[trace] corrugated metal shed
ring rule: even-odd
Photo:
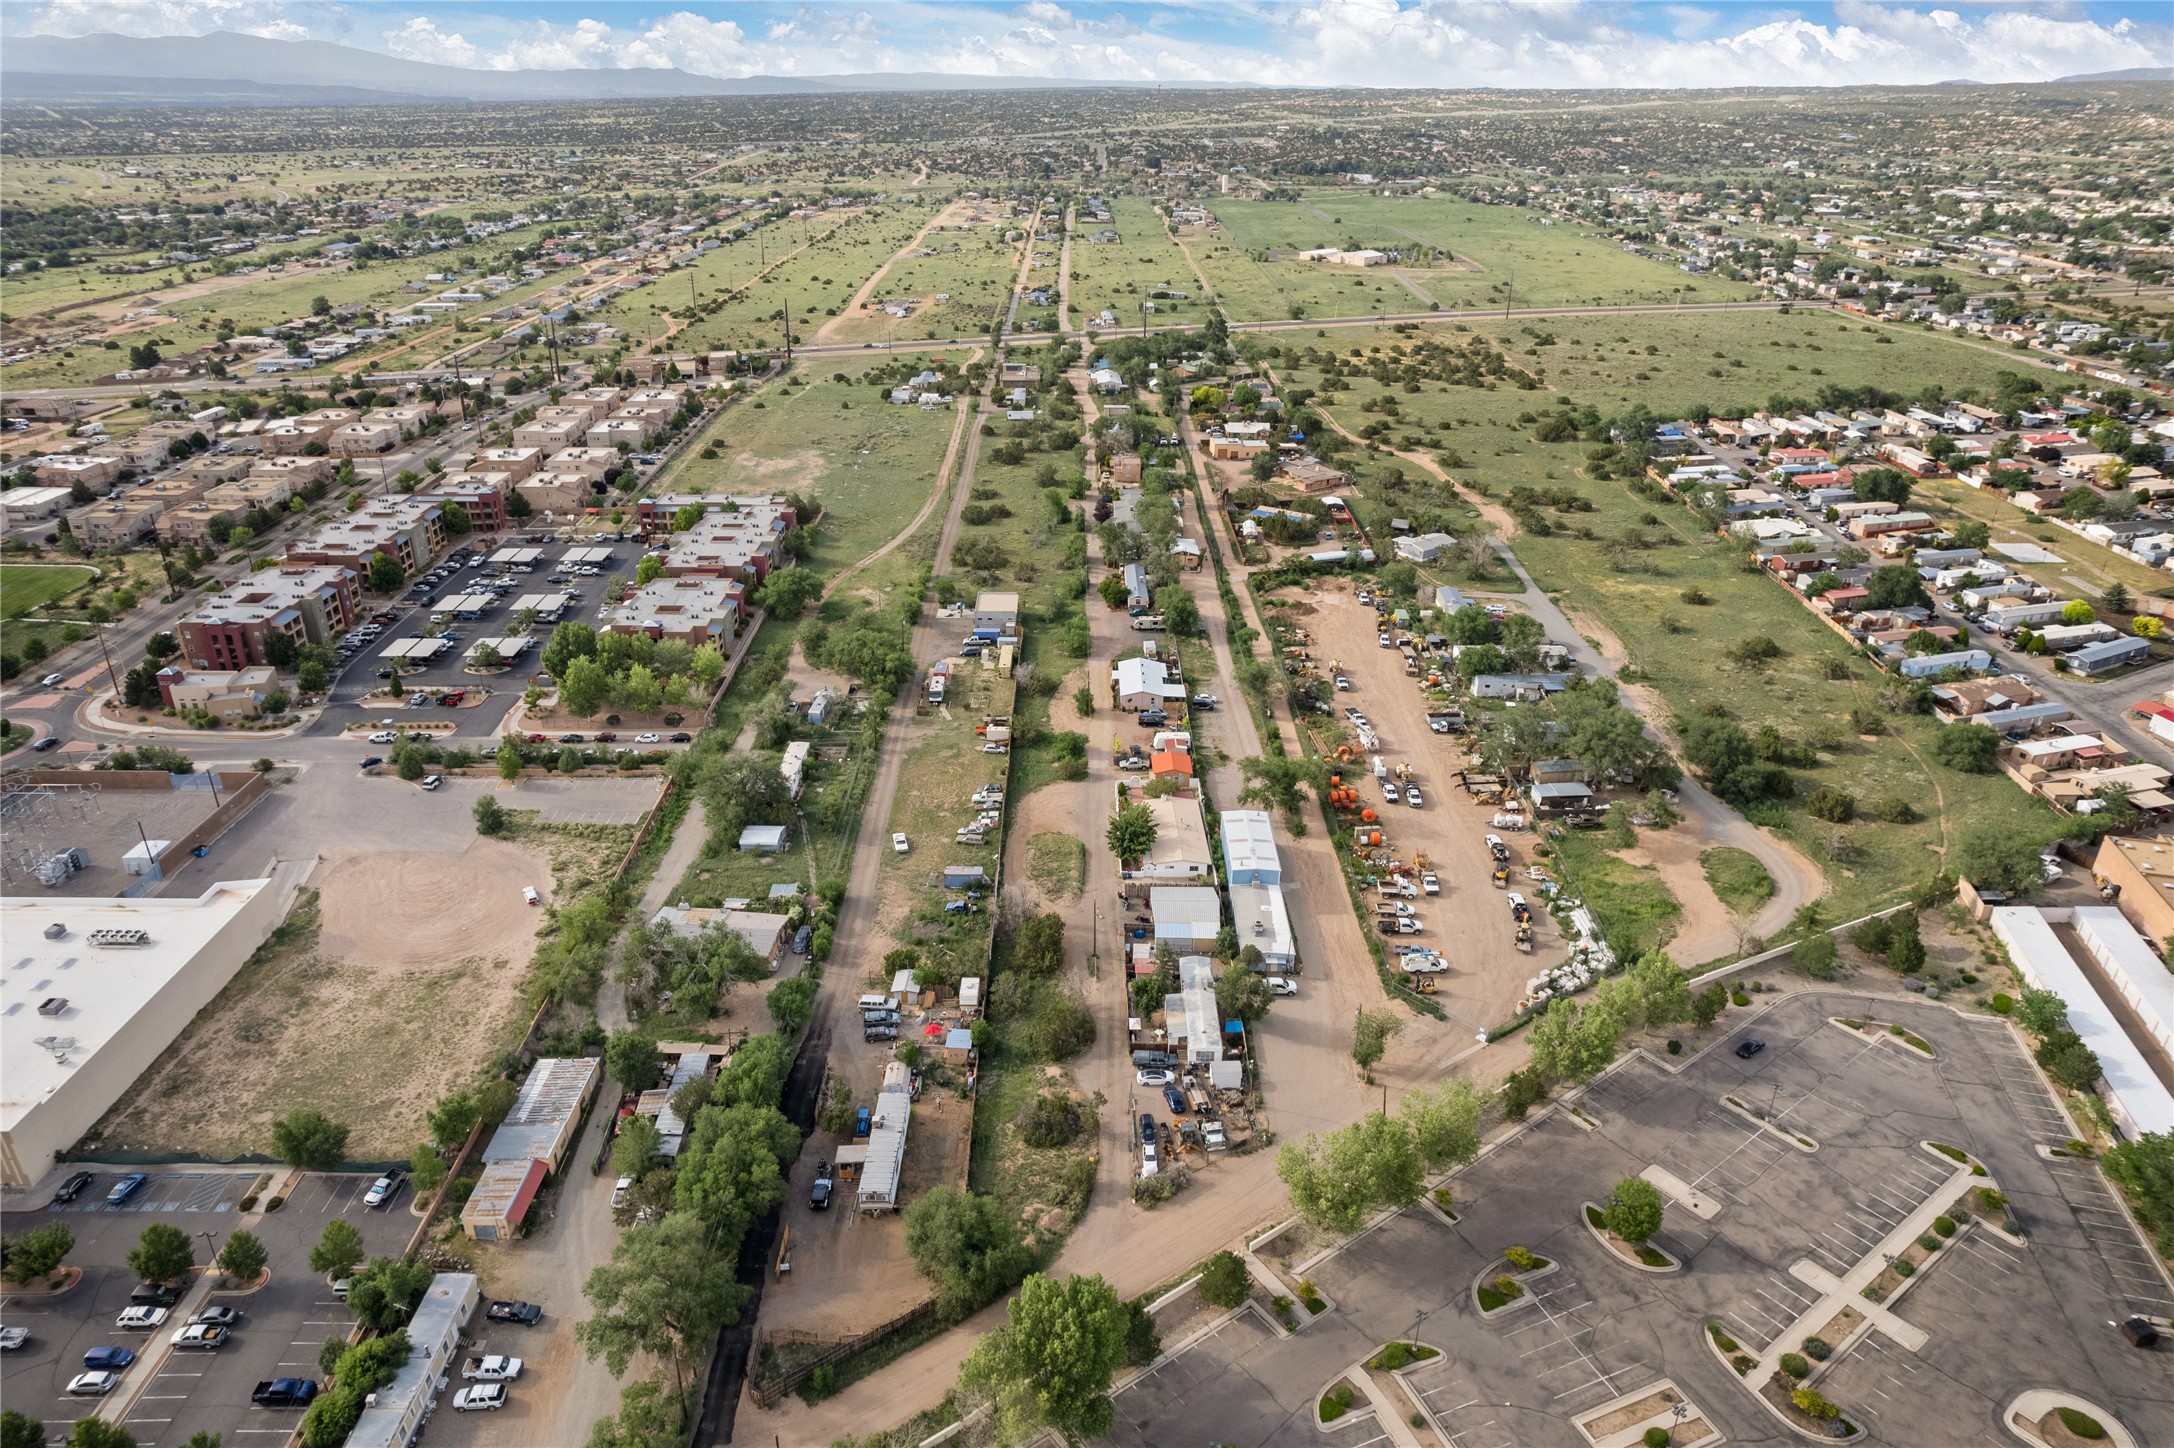
[[[494,1242],[512,1234],[524,1217],[547,1176],[546,1164],[540,1160],[494,1162],[485,1167],[460,1215],[461,1226],[469,1238]]]
[[[895,1209],[907,1142],[911,1108],[910,1072],[902,1063],[894,1061],[885,1067],[884,1088],[877,1098],[867,1150],[867,1157],[858,1188],[858,1204],[864,1212]]]

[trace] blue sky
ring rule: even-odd
[[[1276,84],[1543,87],[1901,84],[1957,79],[2024,82],[2077,73],[2174,63],[2174,29],[2167,4],[2008,0],[1995,4],[1834,3],[1830,5],[1581,0],[1151,0],[1147,3],[1066,3],[1062,0],[705,0],[676,5],[624,0],[494,0],[441,4],[363,0],[5,0],[0,25],[7,34],[197,34],[222,29],[335,41],[417,60],[480,68],[675,67],[713,76],[920,71],[1075,79],[1234,80]]]

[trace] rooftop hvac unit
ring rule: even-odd
[[[67,997],[50,997],[40,1002],[37,1009],[41,1016],[52,1017],[60,1016],[67,1010],[69,1002]]]
[[[44,927],[44,938],[50,940],[60,940],[67,936],[67,928],[63,923],[54,922]]]
[[[33,1038],[33,1044],[49,1050],[58,1051],[74,1050],[77,1044],[76,1038],[69,1036],[56,1036],[49,1035]]]
[[[134,947],[149,944],[148,931],[136,928],[111,928],[91,931],[87,937],[88,943],[94,946]]]

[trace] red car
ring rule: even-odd
[[[547,742],[546,737],[540,733],[532,733],[527,736],[527,742],[534,744],[541,744]]]

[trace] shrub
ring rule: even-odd
[[[1436,1206],[1446,1213],[1451,1212],[1453,1203],[1453,1193],[1451,1187],[1445,1186],[1434,1190],[1432,1198]]]
[[[1642,1436],[1643,1448],[1668,1448],[1670,1441],[1670,1435],[1667,1429],[1656,1426],[1646,1430]]]
[[[1319,1405],[1319,1415],[1322,1422],[1334,1421],[1344,1415],[1351,1407],[1355,1400],[1355,1392],[1348,1383],[1340,1381],[1323,1396]]]
[[[1930,1143],[1934,1150],[1956,1162],[1961,1163],[1967,1161],[1967,1153],[1961,1149],[1952,1145],[1938,1142]]]
[[[1801,1379],[1809,1375],[1810,1364],[1806,1357],[1798,1353],[1786,1352],[1780,1356],[1778,1363],[1780,1370],[1792,1378]]]
[[[1908,1279],[1914,1275],[1916,1268],[1915,1262],[1906,1257],[1898,1257],[1893,1264],[1893,1269],[1901,1278]]]
[[[1707,1329],[1716,1347],[1725,1354],[1737,1352],[1738,1344],[1726,1334],[1718,1324],[1708,1323]]]
[[[1515,1300],[1523,1296],[1525,1289],[1508,1274],[1502,1274],[1493,1279],[1492,1284],[1495,1290],[1507,1300]]]
[[[284,1205],[284,1196],[274,1195],[265,1202],[265,1211],[270,1212],[279,1210]]]
[[[1854,818],[1857,811],[1857,803],[1853,795],[1845,791],[1824,787],[1813,792],[1806,800],[1806,810],[1816,818],[1832,823],[1845,823]]]
[[[1751,1002],[1748,994],[1738,990],[1730,996],[1731,1003],[1740,1008],[1749,1006]]]
[[[254,1194],[243,1197],[238,1205],[238,1210],[243,1213],[250,1212],[256,1208],[259,1198]]]
[[[1814,1388],[1798,1387],[1791,1392],[1790,1398],[1792,1405],[1807,1416],[1819,1421],[1831,1420],[1839,1415],[1839,1409]]]
[[[1387,1371],[1395,1371],[1406,1365],[1412,1359],[1409,1350],[1402,1341],[1389,1343],[1368,1366]]]
[[[1203,1299],[1213,1306],[1226,1309],[1236,1307],[1244,1301],[1250,1289],[1250,1277],[1242,1259],[1226,1249],[1214,1255],[1204,1264],[1199,1290]]]
[[[2099,1440],[2106,1436],[2104,1426],[2091,1416],[2071,1407],[2061,1405],[2055,1411],[2064,1428],[2077,1437],[2089,1440]]]
[[[1957,1230],[1957,1223],[1952,1216],[1944,1214],[1935,1218],[1932,1224],[1933,1231],[1941,1238],[1951,1238]]]
[[[1678,1039],[1671,1038],[1666,1043],[1666,1049],[1671,1056],[1680,1055],[1683,1049],[1682,1042]]]
[[[1730,1364],[1740,1377],[1747,1374],[1752,1367],[1756,1366],[1756,1359],[1746,1354],[1739,1353],[1730,1359]]]
[[[1503,1255],[1512,1267],[1522,1271],[1530,1271],[1541,1265],[1543,1261],[1523,1245],[1506,1248]]]
[[[1586,1219],[1591,1226],[1601,1229],[1605,1229],[1605,1217],[1598,1208],[1588,1205],[1585,1209]]]
[[[2004,992],[1995,992],[1989,1000],[1989,1008],[1997,1014],[2008,1015],[2013,1011],[2015,1004],[2014,998]]]
[[[1832,1346],[1819,1336],[1806,1337],[1801,1345],[1805,1355],[1816,1361],[1826,1361],[1831,1357],[1833,1350]]]
[[[1326,1311],[1327,1305],[1310,1279],[1300,1279],[1297,1289],[1299,1299],[1311,1314],[1318,1315]]]
[[[1917,1240],[1920,1247],[1929,1254],[1940,1250],[1944,1243],[1941,1238],[1930,1233],[1920,1235]]]

